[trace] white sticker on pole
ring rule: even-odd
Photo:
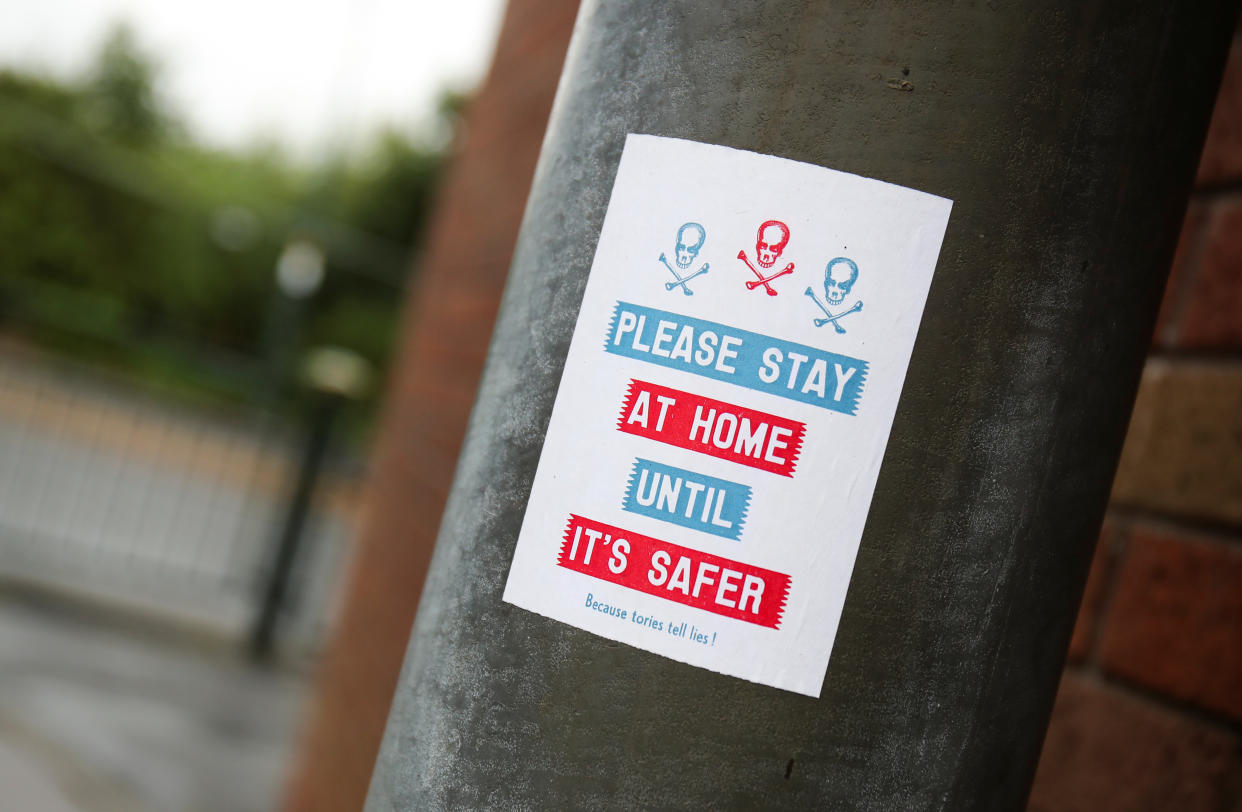
[[[505,590],[504,600],[588,631],[690,664],[813,697],[820,693],[867,514],[952,204],[941,197],[805,163],[681,140],[631,134],[626,142]]]

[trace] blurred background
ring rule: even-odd
[[[6,5],[0,30],[0,809],[273,809],[357,530],[368,450],[393,351],[402,301],[417,268],[429,211],[470,95],[488,66],[502,12],[500,0],[463,0],[452,5],[371,1],[172,4],[149,0],[55,0]]]
[[[463,0],[451,6],[391,1],[174,4],[148,0],[10,1],[0,35],[0,810],[347,810],[361,807],[479,375],[577,6],[576,0]],[[1242,39],[1235,39],[1035,787],[1032,809],[1242,810]]]

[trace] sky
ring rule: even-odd
[[[488,66],[503,12],[503,0],[454,0],[450,4],[417,0],[111,0],[0,0],[0,65],[71,78],[85,72],[105,35],[116,22],[129,22],[141,47],[161,65],[160,91],[196,135],[212,145],[241,148],[262,137],[303,156],[354,143],[381,124],[391,123],[415,132],[431,120],[436,100],[444,89],[467,90],[479,83]]]

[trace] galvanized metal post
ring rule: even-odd
[[[490,353],[372,786],[369,809],[811,807],[833,809],[1018,809],[1026,797],[1232,25],[1234,3],[1171,4],[1147,0],[773,3],[589,2],[580,13]],[[815,700],[703,671],[605,640],[501,603],[501,593],[626,132],[667,135],[775,154],[885,180],[951,198],[955,206],[856,565],[822,698]]]

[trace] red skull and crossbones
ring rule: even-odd
[[[790,239],[790,230],[786,224],[777,220],[768,220],[761,224],[757,232],[755,247],[756,264],[761,268],[771,268],[782,254]],[[750,262],[744,249],[738,252],[738,256],[756,276],[757,280],[749,280],[745,284],[750,291],[762,286],[770,297],[778,294],[771,286],[770,282],[778,277],[793,273],[794,263],[789,263],[780,271],[770,276],[766,277]]]

